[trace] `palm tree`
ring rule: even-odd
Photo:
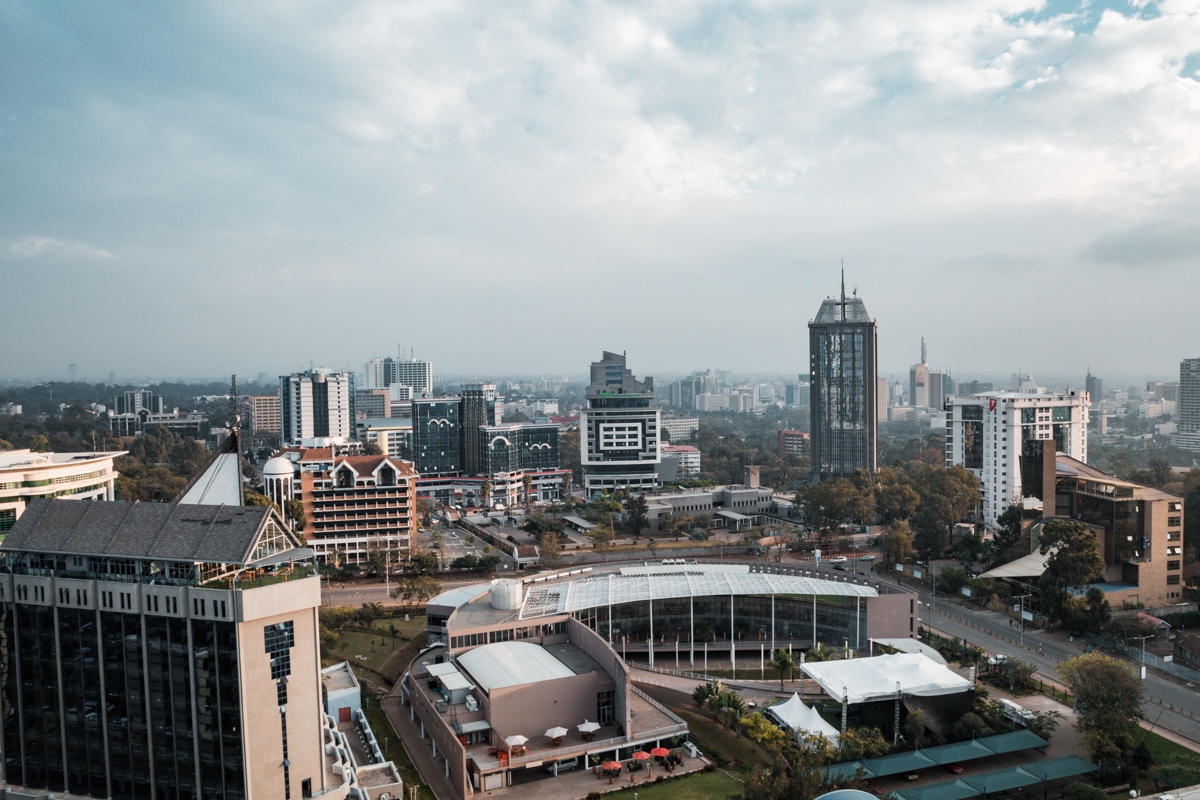
[[[716,694],[708,696],[704,704],[704,709],[710,713],[715,720],[718,720],[723,709],[721,697]],[[723,722],[723,728],[727,730],[727,724]]]
[[[705,708],[708,698],[713,695],[718,695],[723,691],[721,681],[719,680],[714,680],[707,683],[701,683],[695,687],[692,694],[693,700],[699,708]]]
[[[735,728],[735,732],[740,734],[741,723],[747,714],[747,708],[744,700],[738,695],[730,690],[723,693],[723,702],[725,715],[727,726],[731,725]]]
[[[573,496],[571,493],[571,487],[573,475],[571,472],[567,472],[564,478],[564,493],[566,502],[569,504],[573,504]]]
[[[833,651],[826,649],[823,643],[819,643],[816,647],[807,651],[806,656],[806,661],[817,662],[821,662],[833,660],[834,656]]]
[[[524,501],[526,513],[529,514],[530,504],[530,493],[532,482],[532,478],[529,474],[525,474],[522,479],[522,482],[524,490]]]
[[[780,679],[781,689],[781,693],[784,689],[784,674],[794,669],[795,665],[795,661],[793,655],[787,651],[782,649],[777,649],[773,655],[771,661],[772,667],[778,670]]]
[[[481,492],[483,508],[486,509],[490,509],[491,505],[492,483],[488,480],[484,480],[481,485]]]
[[[392,640],[392,650],[395,651],[395,640],[398,633],[398,630],[393,622],[389,622],[389,632],[391,636]]]

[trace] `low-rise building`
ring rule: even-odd
[[[778,454],[780,458],[785,458],[790,455],[800,457],[807,456],[809,449],[809,433],[792,430],[780,430],[778,434]]]
[[[0,451],[0,542],[14,526],[30,501],[40,498],[56,498],[87,500],[114,500],[117,472],[113,463],[117,457],[125,455],[127,451],[92,453],[34,453],[27,449]]]
[[[661,419],[660,426],[665,438],[674,443],[680,443],[690,441],[699,428],[699,418],[692,416],[681,416],[676,414],[664,413]]]
[[[676,456],[679,460],[677,476],[678,480],[689,480],[698,477],[701,471],[701,453],[699,449],[690,445],[667,445],[662,448],[664,456]]]
[[[395,459],[412,460],[412,419],[385,418],[383,419],[369,419],[361,420],[356,423],[356,438],[364,445],[374,443],[379,447],[380,452]]]

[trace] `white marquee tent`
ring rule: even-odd
[[[851,704],[894,698],[898,690],[908,696],[933,696],[953,694],[971,689],[970,681],[921,654],[900,653],[873,657],[802,664],[801,669],[819,684],[823,691],[837,701],[847,696]]]
[[[788,726],[797,735],[804,733],[815,733],[823,735],[836,745],[839,739],[839,731],[821,717],[815,709],[805,706],[798,694],[794,693],[790,699],[783,703],[770,707],[766,710],[780,722]]]

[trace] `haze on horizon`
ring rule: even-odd
[[[796,375],[808,365],[807,322],[838,286],[840,264],[879,324],[880,374],[906,374],[926,337],[930,363],[968,377],[1025,370],[1035,375],[1177,374],[1179,359],[1198,356],[1193,319],[1200,293],[1200,0],[1118,2],[740,3],[624,3],[599,1],[522,6],[383,2],[102,6],[17,1],[0,6],[6,47],[0,48],[0,268],[7,297],[0,378],[65,378],[67,363],[78,363],[81,378],[284,373],[316,364],[357,369],[370,357],[412,347],[442,374],[579,374],[605,349],[627,351],[638,375],[678,374],[707,367]]]

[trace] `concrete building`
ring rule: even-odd
[[[281,410],[280,399],[278,395],[268,395],[266,396],[250,396],[247,403],[248,419],[247,421],[251,430],[279,434],[281,430]]]
[[[21,404],[5,403],[0,405],[0,416],[20,416],[23,412],[23,407]]]
[[[585,493],[589,496],[621,489],[650,490],[658,486],[657,466],[660,462],[659,438],[658,434],[661,410],[654,402],[653,377],[639,382],[627,368],[625,356],[605,351],[600,361],[591,363],[590,384],[586,392],[586,408],[580,415],[580,444]]]
[[[391,394],[389,389],[380,389],[364,390],[360,389],[355,391],[355,422],[370,419],[382,419],[390,416],[391,406]]]
[[[434,398],[419,398],[412,401],[413,452],[416,470],[422,477],[455,476],[463,473],[461,421],[461,398],[453,396]]]
[[[792,645],[807,647],[819,642],[865,649],[870,638],[915,636],[916,596],[908,593],[882,595],[865,584],[808,577],[780,565],[731,565],[628,567],[590,574],[540,576],[537,582],[502,579],[449,592],[428,602],[430,640],[444,643],[414,660],[399,690],[411,721],[419,722],[420,742],[406,742],[411,752],[427,751],[440,760],[458,798],[509,787],[519,771],[596,756],[624,762],[638,749],[649,749],[687,734],[687,724],[633,686],[623,652],[674,665],[676,647],[681,662],[698,669],[711,648],[714,657]],[[542,735],[556,726],[566,730],[557,741]],[[508,738],[524,736],[527,741],[514,749]]]
[[[848,477],[858,469],[874,472],[877,465],[877,407],[881,400],[877,396],[877,324],[869,315],[862,300],[855,295],[849,299],[845,296],[843,279],[841,299],[827,298],[809,325],[810,350],[811,454],[810,481]]]
[[[661,415],[660,428],[665,438],[674,443],[680,443],[690,441],[699,428],[699,418],[692,416],[683,416],[667,413]]]
[[[647,494],[647,517],[650,532],[655,533],[661,530],[662,521],[665,517],[682,515],[692,517],[702,514],[712,515],[718,524],[737,529],[751,524],[755,516],[772,512],[774,508],[774,492],[771,488],[754,485],[735,485],[707,489]],[[757,483],[757,467],[748,466],[747,470]]]
[[[1013,392],[992,392],[965,398],[954,398],[946,405],[946,466],[963,465],[981,480],[982,516],[987,526],[996,527],[999,515],[1027,495],[1022,480],[1026,443],[1051,441],[1059,452],[1083,462],[1087,461],[1087,435],[1090,407],[1085,393],[1053,394],[1025,394]]]
[[[1090,401],[1093,405],[1097,405],[1101,402],[1103,393],[1103,381],[1101,378],[1091,375],[1089,366],[1085,381],[1085,389],[1089,396]]]
[[[365,564],[372,549],[407,550],[416,522],[416,474],[408,463],[385,456],[335,456],[323,449],[311,450],[286,449],[281,451],[264,465],[264,490],[281,508],[288,498],[302,501],[307,525],[302,532],[316,556],[328,561],[335,553],[350,564]]]
[[[559,462],[558,446],[559,426],[555,424],[521,423],[504,424],[480,426],[477,430],[479,435],[479,448],[478,469],[474,474],[494,476],[504,473],[524,472],[534,473],[557,470]]]
[[[114,414],[136,414],[143,411],[153,414],[165,414],[165,402],[163,396],[155,396],[150,390],[131,390],[114,397],[113,410]]]
[[[1171,436],[1172,445],[1200,453],[1200,358],[1181,360],[1179,387],[1177,391],[1178,401],[1179,427],[1177,433]]]
[[[383,419],[369,419],[361,420],[356,423],[356,439],[363,444],[373,443],[379,446],[380,452],[394,459],[413,460],[412,438],[412,419],[383,418]]]
[[[690,445],[667,445],[662,448],[664,455],[669,454],[677,457],[679,461],[677,476],[679,480],[689,480],[699,477],[701,470],[701,454],[699,449]]]
[[[790,455],[801,457],[806,456],[809,451],[809,441],[810,437],[808,433],[792,430],[780,430],[778,434],[778,454],[780,458],[785,458]]]
[[[731,396],[724,394],[702,393],[696,395],[694,399],[694,406],[697,411],[711,412],[728,410],[730,408]]]
[[[433,385],[432,363],[428,361],[400,357],[394,358],[373,358],[364,365],[365,389],[385,389],[397,384],[412,387],[415,397],[424,397],[432,393]]]
[[[0,606],[4,635],[0,641],[0,660],[6,665],[0,687],[5,782],[26,796],[47,791],[120,800],[196,797],[237,800],[296,797],[348,798],[353,778],[341,761],[321,707],[317,613],[321,590],[311,555],[270,508],[111,502],[72,502],[40,499],[32,502],[0,548]]]
[[[302,439],[323,438],[353,438],[356,418],[354,374],[347,372],[336,372],[318,368],[288,376],[281,376],[281,436],[286,443],[299,443]]]
[[[31,501],[41,498],[56,498],[87,500],[114,500],[117,472],[113,463],[117,457],[125,455],[126,451],[91,453],[34,453],[27,449],[0,451],[0,542],[8,534]]]

